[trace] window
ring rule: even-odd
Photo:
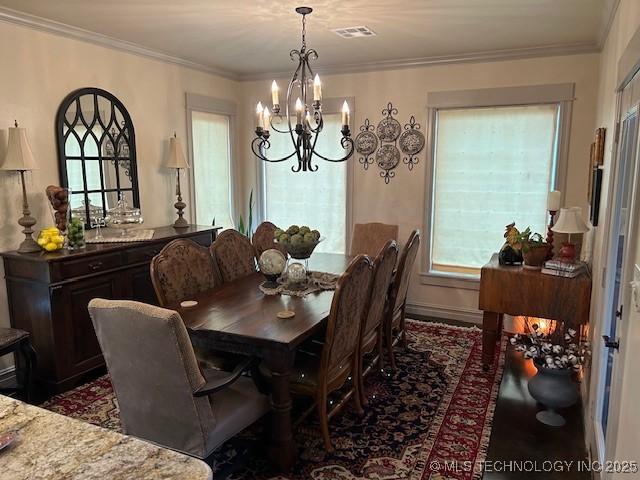
[[[564,148],[561,139],[568,116],[564,110],[573,94],[573,85],[562,92],[567,98],[544,101],[544,88],[536,89],[530,102],[514,101],[514,89],[505,89],[505,98],[489,106],[477,91],[459,92],[464,94],[445,99],[444,94],[435,100],[442,105],[432,108],[430,117],[432,168],[430,172],[431,193],[428,203],[428,225],[430,229],[427,260],[427,277],[434,277],[426,283],[447,284],[441,277],[477,278],[481,268],[501,246],[506,225],[514,221],[521,230],[529,226],[532,231],[545,235],[548,216],[546,203],[549,190],[554,189],[561,172],[558,168]],[[489,98],[495,100],[500,89],[491,89]]]
[[[232,213],[232,131],[235,108],[228,102],[202,97],[197,95],[187,94],[187,102],[190,125],[190,150],[192,161],[191,170],[192,188],[192,202],[196,224],[210,225],[215,221],[215,225],[225,228],[234,228]]]
[[[291,167],[295,160],[279,163],[270,163],[259,160],[262,164],[262,194],[264,218],[283,228],[295,224],[299,226],[306,225],[313,229],[319,230],[324,239],[315,249],[319,252],[342,253],[346,252],[347,234],[347,167],[351,159],[346,162],[335,163],[317,159],[316,164],[320,168],[315,172],[292,172]],[[318,139],[316,150],[330,158],[338,158],[344,156],[344,150],[340,144],[341,117],[339,113],[324,113],[324,129]],[[270,137],[271,147],[267,152],[268,158],[280,158],[291,153],[293,148],[290,137],[283,134],[275,134]]]

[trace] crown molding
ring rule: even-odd
[[[405,69],[454,64],[514,60],[531,58],[596,53],[601,52],[599,46],[593,43],[575,43],[570,44],[497,50],[460,54],[405,59],[386,61],[318,67],[313,68],[315,72],[326,75],[369,72],[374,71]],[[239,75],[239,81],[248,81],[290,77],[291,72],[273,72]]]
[[[612,25],[620,3],[620,0],[605,0],[602,15],[599,32],[598,31],[597,44],[599,49],[602,50],[609,34]]]
[[[52,20],[0,6],[0,21],[30,28],[52,34],[86,42],[168,63],[200,71],[233,80],[238,80],[239,76],[232,72],[212,66],[202,64],[129,42]]]

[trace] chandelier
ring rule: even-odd
[[[288,85],[284,108],[286,116],[283,120],[279,98],[279,88],[274,79],[271,90],[272,98],[272,112],[259,101],[256,108],[256,136],[252,141],[251,147],[254,154],[263,161],[276,163],[288,160],[295,156],[298,164],[291,167],[293,172],[306,171],[317,171],[318,167],[313,161],[315,157],[331,162],[343,162],[353,155],[354,144],[349,127],[350,112],[347,102],[343,102],[341,120],[342,126],[340,144],[346,152],[342,158],[330,158],[316,151],[317,140],[323,129],[322,100],[321,82],[319,76],[314,74],[309,60],[316,60],[319,54],[313,49],[307,49],[306,40],[306,16],[312,12],[311,7],[297,7],[296,12],[302,16],[302,44],[300,49],[291,50],[290,56],[293,61],[298,61],[298,65]],[[267,154],[271,145],[269,139],[272,132],[289,136],[294,149],[291,153],[281,158],[269,158]],[[290,111],[293,98],[296,98],[293,116]]]

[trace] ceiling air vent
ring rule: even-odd
[[[377,35],[372,30],[365,26],[353,26],[355,27],[350,27],[334,29],[333,32],[343,38],[371,37]]]

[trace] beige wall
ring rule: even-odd
[[[136,130],[139,183],[142,210],[147,226],[167,225],[173,221],[174,174],[163,169],[167,139],[175,130],[186,146],[186,124],[185,91],[236,101],[238,83],[213,75],[21,27],[0,23],[0,137],[6,142],[6,128],[12,125],[15,118],[25,128],[40,169],[29,175],[29,200],[39,229],[53,222],[43,193],[47,185],[60,183],[54,131],[54,120],[57,109],[63,98],[74,89],[91,86],[103,88],[117,96],[129,110]],[[0,171],[0,251],[15,249],[23,237],[16,222],[21,215],[21,192],[17,177]],[[4,274],[0,266],[0,327],[9,325]],[[190,198],[185,184],[184,197]]]
[[[621,0],[613,23],[600,57],[599,87],[596,120],[596,127],[607,127],[607,132],[602,204],[601,209],[602,226],[606,225],[609,216],[612,175],[615,164],[612,154],[614,145],[612,141],[616,118],[616,95],[618,68],[618,62],[631,38],[640,27],[640,3],[636,0]],[[608,459],[614,454],[616,459],[637,461],[640,457],[640,417],[637,412],[637,406],[640,401],[640,384],[637,373],[637,352],[640,348],[640,315],[632,310],[631,304],[628,300],[625,305],[627,315],[621,324],[621,348],[616,374],[624,372],[624,376],[618,379],[622,388],[620,397],[622,401],[619,410],[613,405],[611,411],[618,411],[620,420],[614,451],[607,454]],[[596,415],[596,405],[597,371],[601,361],[600,336],[602,332],[602,317],[610,312],[603,312],[604,292],[600,280],[605,263],[604,252],[606,248],[606,228],[599,228],[595,235],[594,253],[591,331],[594,339],[593,360],[591,390],[588,403],[586,425],[592,452],[596,453],[594,430],[594,423]],[[636,260],[640,265],[640,232],[637,232],[631,247]],[[640,478],[640,476],[621,475],[620,478]],[[624,293],[628,299],[629,289],[625,284]]]
[[[429,91],[439,91],[573,82],[576,87],[569,150],[567,183],[565,187],[567,204],[585,206],[588,180],[589,150],[594,131],[595,106],[598,84],[598,54],[589,54],[486,63],[474,63],[352,74],[328,75],[323,77],[323,97],[355,97],[355,117],[351,125],[355,133],[366,117],[375,124],[380,118],[382,110],[390,100],[398,108],[400,121],[407,121],[412,113],[424,128],[426,121],[426,98]],[[422,230],[425,217],[425,152],[421,152],[421,163],[410,173],[403,164],[397,168],[397,176],[387,186],[382,182],[375,167],[364,172],[354,157],[353,222],[378,221],[400,225],[400,239],[404,242],[411,230],[418,227]],[[408,300],[415,310],[427,313],[438,312],[451,316],[451,309],[458,311],[464,319],[479,319],[477,291],[422,285],[418,279],[418,261]],[[240,124],[251,125],[251,115],[258,100],[270,102],[269,88],[271,80],[242,82],[240,110],[250,115]],[[245,128],[244,137],[240,136],[240,160],[243,164],[243,180],[247,197],[249,188],[254,188],[257,168],[249,148],[253,129]],[[280,87],[284,90],[289,79],[278,79]]]

